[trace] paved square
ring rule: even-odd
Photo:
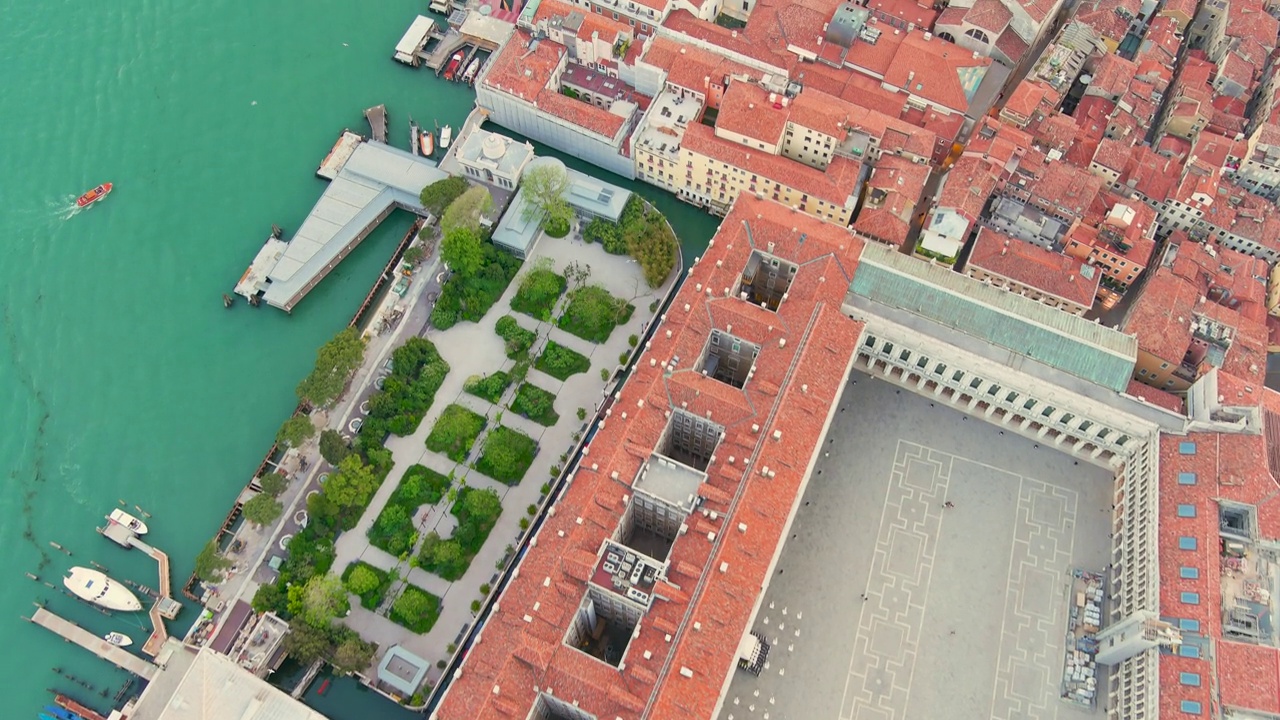
[[[879,380],[855,373],[823,448],[755,626],[772,643],[768,664],[759,677],[735,670],[720,720],[888,720],[1085,718],[1091,713],[1058,699],[1063,661],[1071,567],[1099,570],[1107,563],[1111,473],[1017,436]]]

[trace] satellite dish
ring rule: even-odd
[[[1080,76],[1080,83],[1083,85],[1089,85],[1092,81],[1092,75],[1085,74]]]

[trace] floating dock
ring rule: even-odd
[[[269,241],[236,287],[236,292],[253,301],[259,296],[272,306],[289,311],[396,208],[422,216],[428,215],[418,199],[423,187],[448,177],[430,159],[419,157],[379,142],[366,141],[351,133],[344,133],[320,168],[333,179],[307,217],[281,251]]]
[[[45,628],[95,654],[122,669],[150,681],[156,673],[156,666],[122,648],[112,645],[105,640],[82,628],[71,621],[61,617],[40,606],[29,620],[33,623]]]
[[[338,140],[317,169],[316,175],[330,181],[334,180],[363,140],[361,136],[346,129],[340,136]],[[383,135],[386,136],[386,116],[383,112]],[[370,120],[371,126],[374,121]]]
[[[423,59],[423,51],[430,40],[438,35],[438,27],[433,19],[419,15],[414,20],[400,41],[396,45],[393,57],[396,61],[415,67],[419,66]]]
[[[370,126],[372,139],[377,142],[383,143],[387,143],[388,119],[385,103],[364,110],[364,115]]]
[[[103,528],[98,528],[102,535],[125,548],[137,548],[157,561],[159,581],[157,588],[158,596],[148,613],[154,629],[140,650],[151,657],[157,657],[169,636],[164,621],[175,619],[182,605],[172,598],[170,591],[170,566],[167,554],[147,544],[128,528],[117,523],[111,522]]]

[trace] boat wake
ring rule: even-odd
[[[92,205],[82,208],[77,205],[77,195],[71,194],[49,203],[50,210],[53,215],[64,221],[68,220],[79,214]]]

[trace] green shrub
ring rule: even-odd
[[[527,508],[527,513],[529,516],[533,516],[537,514],[537,504],[530,504]]]
[[[381,603],[392,583],[390,575],[384,571],[363,561],[358,561],[348,566],[341,576],[343,583],[347,590],[360,597],[361,606],[369,610],[375,610]]]
[[[420,567],[450,581],[455,581],[463,576],[476,553],[481,549],[501,512],[501,501],[493,490],[462,487],[450,511],[458,518],[458,524],[450,538],[444,539],[434,532],[429,533],[424,540],[418,559]]]
[[[560,328],[585,340],[595,343],[604,343],[615,327],[628,321],[634,311],[634,307],[625,301],[611,296],[603,287],[596,285],[587,285],[573,290],[569,296],[569,303],[557,324]]]
[[[495,404],[499,402],[502,396],[511,384],[511,379],[507,373],[498,371],[485,377],[474,376],[465,383],[464,390],[470,394]]]
[[[526,418],[544,426],[550,427],[555,425],[559,419],[559,415],[554,409],[555,395],[530,383],[526,382],[519,387],[515,396],[509,406],[511,410]]]
[[[549,258],[543,258],[536,266],[525,273],[521,280],[517,291],[510,304],[513,310],[523,313],[542,321],[550,321],[552,309],[566,288],[567,282],[564,277],[554,272],[553,265]]]
[[[413,337],[392,353],[392,371],[384,380],[382,388],[369,399],[370,412],[360,432],[362,448],[375,444],[380,445],[388,432],[404,437],[413,433],[430,407],[438,390],[450,369],[449,365],[439,354],[433,343],[420,337]]]
[[[634,348],[638,345],[639,335],[633,334],[628,337],[628,343],[630,347]]]
[[[439,502],[451,484],[449,478],[422,465],[414,465],[407,469],[395,491],[368,531],[367,536],[371,544],[397,557],[411,549],[417,533],[412,520],[417,509],[424,505],[433,505]]]
[[[576,410],[577,418],[581,421],[585,420],[587,413],[586,408],[580,407]]]
[[[609,370],[605,368],[601,368],[600,373],[601,380],[606,382],[609,380],[610,374]]]
[[[393,604],[389,616],[392,621],[418,634],[424,634],[432,628],[439,616],[440,604],[440,598],[414,585],[408,585],[397,600]]]
[[[521,517],[519,521],[519,526],[521,530],[526,530],[530,527],[530,522],[528,518]]]
[[[479,321],[501,296],[518,271],[521,263],[519,259],[495,247],[489,242],[483,242],[482,247],[482,257],[479,268],[474,274],[465,276],[457,273],[451,276],[442,289],[431,316],[431,324],[438,329],[445,330],[462,321]]]
[[[487,583],[485,583],[480,586],[480,590],[481,594],[487,596],[491,590],[491,586]]]
[[[527,352],[536,340],[537,334],[520,326],[514,317],[507,315],[498,320],[495,326],[495,331],[505,342],[505,350],[508,358],[517,359],[527,356]]]
[[[478,613],[481,607],[481,603],[480,600],[473,600],[470,607],[473,614]]]
[[[499,425],[491,430],[486,437],[480,458],[474,464],[475,469],[500,482],[510,485],[515,485],[521,480],[537,453],[537,443],[531,438],[515,430]]]
[[[553,216],[549,216],[544,224],[543,230],[550,238],[564,238],[568,233],[571,226],[569,219],[563,217]]]
[[[534,366],[539,370],[561,381],[566,380],[575,374],[587,371],[591,367],[588,358],[573,350],[552,341],[548,341],[542,353],[537,360]]]
[[[446,408],[435,424],[426,440],[426,445],[429,450],[442,453],[456,462],[465,462],[476,439],[484,429],[487,422],[484,417],[460,405],[452,404]]]

